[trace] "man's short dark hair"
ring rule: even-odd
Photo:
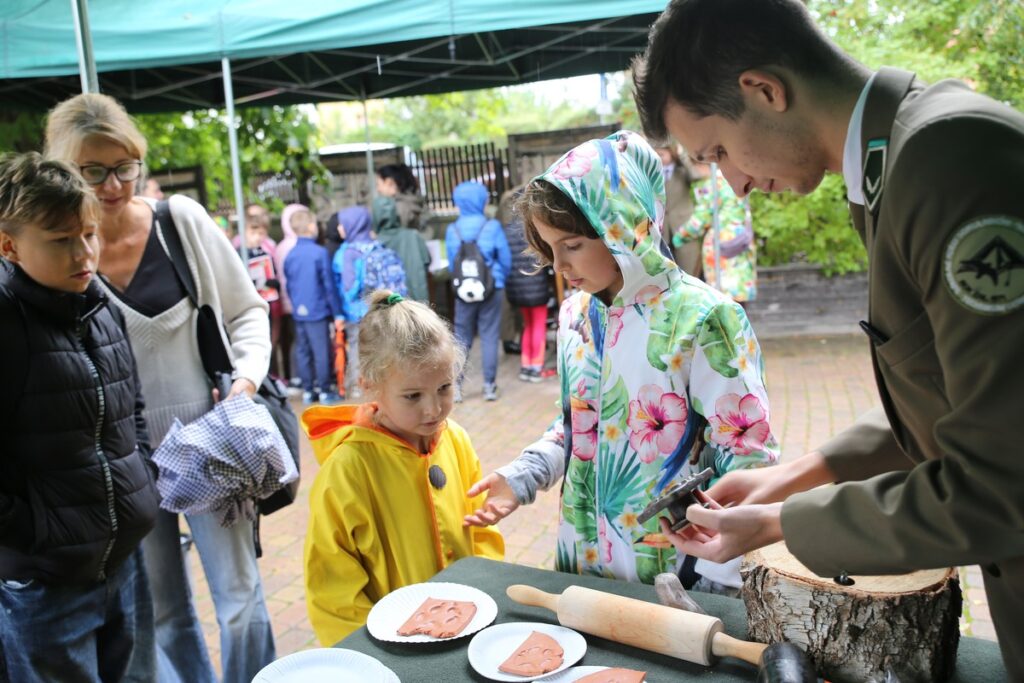
[[[806,77],[817,78],[831,74],[844,59],[842,52],[821,32],[801,0],[673,0],[651,28],[646,52],[633,61],[634,95],[645,135],[654,140],[664,140],[667,136],[663,111],[670,98],[699,117],[719,115],[730,120],[739,119],[744,107],[739,88],[739,77],[745,70],[773,65],[786,67]]]

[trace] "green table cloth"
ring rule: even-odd
[[[571,584],[657,603],[654,586],[605,579],[586,575],[575,575],[478,558],[466,558],[456,562],[435,576],[432,581],[459,583],[475,587],[489,594],[499,606],[495,624],[521,621],[558,623],[554,613],[545,609],[522,606],[508,599],[504,591],[511,584],[527,584],[551,593],[560,593]],[[468,660],[467,649],[472,636],[436,643],[396,643],[376,641],[364,626],[336,645],[373,656],[394,671],[403,683],[431,682],[488,681],[474,671]],[[723,659],[710,668],[612,642],[586,633],[587,653],[576,665],[617,666],[647,671],[647,683],[694,680],[709,683],[756,680],[756,668],[738,660]],[[1007,680],[1007,675],[996,642],[961,637],[956,672],[951,681],[989,683]],[[746,614],[742,600],[691,591],[691,595],[708,613],[721,618],[728,634],[746,640]]]

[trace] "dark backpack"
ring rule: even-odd
[[[405,271],[402,261],[395,251],[382,245],[378,245],[365,255],[363,293],[364,297],[375,290],[380,289],[386,289],[404,296],[408,296]]]
[[[456,222],[455,227],[459,234],[461,243],[452,266],[453,284],[457,297],[467,303],[476,303],[484,301],[493,293],[495,286],[493,275],[476,241],[468,241]],[[487,226],[486,222],[481,228],[480,235]]]

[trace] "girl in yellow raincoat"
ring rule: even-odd
[[[481,466],[466,431],[448,417],[453,405],[454,383],[465,357],[444,322],[427,306],[381,289],[373,293],[359,330],[360,385],[372,401],[361,405],[317,406],[306,410],[301,421],[321,465],[310,494],[310,517],[304,552],[307,610],[320,643],[331,646],[364,624],[371,607],[392,590],[428,579],[457,559],[472,555],[503,560],[505,543],[495,527],[464,527],[462,518],[483,503],[484,495],[469,499],[465,493],[481,475]]]

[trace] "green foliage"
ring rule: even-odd
[[[149,143],[147,165],[154,169],[183,167],[201,165],[204,169],[210,208],[216,207],[223,199],[233,199],[228,133],[223,112],[216,110],[201,110],[182,114],[151,114],[137,116],[139,126]],[[243,179],[262,173],[286,173],[297,179],[301,187],[308,178],[316,182],[323,181],[325,172],[316,155],[317,129],[302,107],[273,107],[239,109],[236,113],[240,120],[238,132],[239,156]],[[243,182],[247,201],[261,199]]]
[[[42,151],[45,123],[44,118],[40,115],[24,112],[0,111],[0,152],[19,152]]]
[[[510,133],[530,132],[578,126],[595,122],[593,112],[564,103],[554,107],[531,92],[516,88],[490,89],[393,99],[385,101],[370,114],[370,135],[373,140],[386,141],[416,149],[423,149],[494,141],[499,146],[504,146]],[[329,111],[321,107],[322,138],[325,143],[364,142],[366,133],[362,125],[347,125],[342,110]]]

